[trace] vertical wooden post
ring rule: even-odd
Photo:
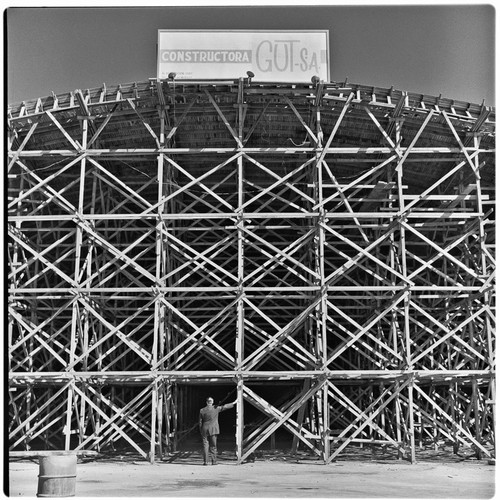
[[[168,242],[162,231],[168,231],[164,214],[166,210],[170,214],[169,206],[174,206],[175,202],[171,200],[167,203],[161,203],[162,198],[172,192],[172,167],[169,163],[165,166],[165,153],[160,152],[158,156],[157,179],[158,183],[158,216],[156,270],[156,278],[158,286],[170,286],[172,279],[170,275],[171,268],[171,257]],[[165,420],[165,439],[169,452],[172,447],[171,433],[176,436],[177,430],[174,416],[175,410],[175,403],[171,381],[163,379],[158,393],[157,412],[157,423],[158,427],[157,434],[159,456],[162,458],[164,453],[163,446],[163,423]],[[158,366],[158,360],[163,359],[166,349],[173,349],[172,326],[172,311],[165,306],[159,299],[164,296],[170,296],[171,292],[166,293],[160,292],[155,303],[155,328],[157,332],[157,358],[154,364],[157,370],[165,370],[164,360]],[[158,109],[160,125],[159,141],[160,147],[170,146],[173,137],[166,136],[166,129],[169,118],[168,112],[169,107],[166,103],[162,83],[159,79],[156,83],[157,94],[159,103]],[[166,281],[164,275],[169,275]]]
[[[402,443],[402,434],[401,413],[402,411],[400,393],[401,395],[400,383],[398,380],[395,384],[395,390],[397,393],[394,406],[395,410],[396,428],[396,438],[398,443]],[[398,460],[401,460],[404,456],[398,447]]]
[[[157,158],[158,197],[157,198],[158,205],[157,220],[155,254],[155,271],[156,285],[158,288],[154,307],[153,344],[152,348],[151,365],[153,372],[157,371],[158,357],[160,338],[163,334],[162,328],[163,324],[162,320],[164,307],[161,298],[163,294],[159,289],[164,286],[163,271],[163,236],[162,238],[164,204],[161,202],[163,195],[163,178],[164,156],[161,152]],[[149,458],[151,463],[154,463],[156,452],[156,443],[158,443],[158,449],[161,450],[161,427],[158,428],[158,435],[157,437],[156,426],[158,418],[158,403],[159,399],[158,382],[156,379],[152,385],[151,433]],[[152,373],[153,378],[155,373]]]
[[[403,306],[405,350],[406,375],[411,378],[411,382],[408,387],[408,417],[410,445],[411,450],[410,455],[410,459],[412,463],[416,463],[415,448],[415,436],[413,406],[413,385],[414,381],[413,372],[413,364],[411,350],[410,327],[409,317],[410,311],[410,290],[406,290]],[[403,172],[404,164],[402,161],[397,168],[397,180],[399,209],[402,214],[400,220],[406,219],[406,214],[404,214],[405,204],[403,193]],[[401,273],[404,277],[408,276],[406,252],[406,241],[405,228],[401,223],[400,228],[400,238],[399,242],[401,266],[402,266]]]
[[[12,256],[11,261],[12,278],[9,284],[9,291],[14,292],[18,286],[18,267],[22,262],[22,257],[19,253],[19,244],[16,242],[11,242],[12,248],[10,252]],[[8,323],[8,348],[10,349],[13,344],[13,331],[14,323],[9,318]],[[12,150],[15,137],[13,130],[9,128],[7,137],[8,141],[8,151]],[[19,181],[18,192],[22,193],[24,189],[24,185],[25,175],[21,173]],[[16,205],[16,215],[22,215],[22,204],[20,200]],[[7,363],[7,368],[9,373],[11,372],[12,364],[12,356],[8,354]],[[16,228],[20,231],[23,223],[19,221],[15,223]],[[18,304],[12,304],[12,300],[9,295],[8,304],[14,307]]]
[[[400,383],[398,382],[394,385],[397,392],[395,400],[396,422],[396,433],[398,442],[402,442],[401,402],[400,395]],[[392,269],[396,269],[396,266],[401,266],[402,273],[406,276],[406,257],[403,262],[402,257],[397,261],[396,248],[397,243],[395,240],[393,232],[390,236],[391,249],[390,256],[390,265]],[[391,314],[392,319],[393,339],[394,348],[395,352],[399,352],[398,345],[400,330],[396,311],[394,309]],[[400,148],[402,139],[402,129],[405,118],[397,117],[394,119],[395,143],[397,148]],[[398,192],[398,199],[399,209],[402,210],[402,203],[404,207],[403,190],[402,167],[396,172],[397,176],[396,180]],[[404,253],[405,249],[400,239],[399,246],[400,253]],[[404,333],[405,343],[405,349],[408,353],[409,346],[406,340],[406,332]],[[398,448],[398,459],[402,459],[402,454]],[[393,274],[390,282],[395,285],[395,279]],[[401,227],[400,235],[404,234],[404,228]],[[397,293],[393,293],[394,298]],[[413,410],[409,409],[410,413]]]
[[[325,277],[325,237],[326,211],[323,201],[323,160],[325,156],[323,141],[323,132],[321,126],[321,102],[323,87],[320,83],[316,90],[316,135],[317,139],[316,148],[316,160],[314,164],[316,171],[315,201],[318,205],[318,235],[316,253],[317,251],[317,272],[319,276],[319,282],[321,299],[318,305],[319,326],[317,342],[318,346],[317,350],[318,362],[326,378],[328,355],[327,322],[327,300],[328,296]],[[328,395],[328,385],[325,381],[323,388],[316,393],[318,416],[318,430],[321,437],[322,460],[326,463],[330,456],[329,408]],[[329,145],[333,136],[333,132],[328,141]]]
[[[456,382],[452,381],[449,384],[449,404],[451,408],[451,417],[454,424],[451,430],[451,434],[453,439],[453,452],[458,455],[460,443],[457,437],[457,425],[455,425],[457,423],[459,411],[458,410],[457,386]]]
[[[486,278],[488,274],[488,267],[486,257],[486,236],[484,220],[484,211],[482,197],[482,190],[480,170],[479,155],[476,155],[474,159],[476,183],[476,187],[477,211],[479,215],[479,231],[480,253],[480,261],[482,277]],[[476,440],[480,441],[481,435],[481,430],[480,423],[481,417],[478,398],[478,386],[476,378],[473,378],[472,389],[473,402],[474,406],[475,434]],[[491,368],[494,369],[494,357],[492,335],[492,328],[489,314],[484,314],[484,329],[486,333],[488,361]],[[474,149],[479,149],[481,136],[477,133],[474,133],[473,138]],[[485,290],[483,294],[483,299],[485,304],[489,306],[491,291]],[[476,448],[477,459],[481,459],[481,452],[479,448]],[[494,400],[495,395],[492,391],[492,399]],[[493,409],[492,414],[496,413]],[[490,411],[485,408],[484,411]]]
[[[237,247],[238,257],[237,264],[238,286],[237,294],[238,298],[237,303],[237,328],[235,342],[236,365],[235,369],[237,373],[236,385],[237,393],[236,422],[236,453],[238,463],[241,463],[243,455],[244,415],[244,409],[243,388],[244,382],[241,375],[242,366],[244,358],[245,334],[244,317],[244,288],[243,284],[244,276],[244,232],[245,218],[243,210],[244,198],[244,172],[243,157],[239,156],[237,160],[237,177],[238,205],[236,217],[237,221],[236,229],[237,231]],[[243,139],[244,113],[244,80],[240,77],[238,91],[238,137],[241,143]]]
[[[70,334],[69,366],[73,364],[75,357],[77,332],[80,322],[80,305],[77,299],[73,302],[72,315]],[[81,226],[77,223],[76,230],[74,273],[74,280],[78,284],[81,275],[80,271],[82,248],[83,239]],[[68,396],[66,412],[65,437],[65,450],[70,450],[71,426],[73,399],[73,381],[68,388]],[[83,217],[85,192],[86,158],[82,157],[80,164],[80,178],[78,204],[78,215]],[[82,131],[82,148],[84,151],[87,147],[88,131],[88,118],[84,117],[81,119]],[[82,414],[80,418],[85,418]],[[79,425],[80,429],[83,426]]]
[[[156,432],[156,427],[158,404],[159,397],[158,386],[158,380],[155,378],[151,385],[152,385],[151,394],[151,415],[150,420],[151,424],[150,441],[150,449],[148,454],[150,463],[155,463],[156,447],[156,443],[161,441],[161,435],[159,440],[157,439]],[[158,429],[159,433],[161,432],[161,429]]]
[[[319,305],[320,327],[318,342],[320,343],[320,363],[324,373],[328,372],[328,367],[327,363],[328,357],[327,320],[327,304],[328,294],[325,282],[325,268],[324,264],[325,254],[325,230],[323,225],[326,223],[326,211],[322,203],[323,199],[323,184],[322,165],[320,161],[318,168],[318,201],[320,205],[318,218],[319,222],[318,253],[320,284],[321,301]],[[323,459],[326,463],[330,455],[330,440],[329,417],[330,411],[328,397],[328,385],[326,382],[321,391],[318,391],[318,395],[321,395],[322,405],[321,411],[323,415],[321,430],[322,442]]]

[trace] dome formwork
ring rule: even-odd
[[[468,447],[483,458],[494,455],[494,108],[464,102],[343,82],[303,84],[261,83],[244,78],[232,81],[195,81],[154,80],[72,92],[13,105],[8,110],[8,291],[9,447],[11,451],[63,449],[80,452],[128,449],[152,461],[179,450],[197,436],[198,410],[209,393],[219,402],[237,400],[236,412],[225,414],[229,445],[240,464],[260,450],[278,447],[329,463],[357,447],[382,446],[393,455],[415,461],[422,446]]]

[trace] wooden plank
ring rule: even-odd
[[[22,193],[19,197],[14,199],[7,207],[9,209],[13,208],[22,201],[28,198],[33,193],[40,189],[69,169],[82,160],[83,156],[79,155],[74,159],[55,173],[43,179],[38,176],[33,170],[18,160],[17,163],[29,176],[37,181],[37,184]],[[45,191],[55,196],[57,199],[61,201],[61,206],[65,209],[73,213],[77,210],[69,201],[59,195],[59,193],[49,186],[47,186]]]
[[[358,245],[353,241],[330,227],[326,224],[322,225],[325,229],[325,230],[333,235],[340,240],[354,248],[358,252],[357,256],[353,257],[350,262],[349,260],[346,264],[347,265],[361,254],[369,259],[373,261],[379,266],[385,269],[390,273],[397,277],[408,285],[413,285],[413,282],[408,278],[399,272],[394,268],[392,268],[384,262],[378,258],[369,251]]]
[[[153,205],[147,210],[138,215],[141,216],[146,215],[160,206],[158,205],[165,203],[195,185],[200,183],[203,180],[224,167],[239,157],[241,153],[237,153],[221,163],[217,165],[200,176],[201,177],[196,178],[181,168],[179,164],[174,161],[169,157],[164,157],[168,162],[177,169],[192,179],[192,180],[174,192],[166,196],[159,202]],[[208,188],[201,183],[202,188],[209,190],[211,195],[212,195],[217,199],[221,200],[219,196],[214,193]],[[229,206],[230,210],[235,210],[230,204]],[[228,205],[224,200],[222,204]]]
[[[214,107],[233,138],[236,142],[239,147],[243,147],[243,145],[240,138],[230,124],[218,105],[215,101],[210,92],[206,89],[204,89],[205,94],[207,95],[211,103]]]
[[[219,332],[218,328],[217,320],[223,316],[228,312],[233,310],[238,302],[238,299],[236,298],[213,316],[198,328],[189,318],[185,316],[171,305],[166,305],[177,315],[178,315],[191,325],[194,331],[186,336],[184,340],[174,347],[164,356],[158,362],[165,361],[174,356],[178,351],[182,351],[182,355],[188,355],[191,349],[196,345],[203,345],[203,341],[212,346],[218,351],[223,354],[224,358],[216,357],[227,366],[228,361],[234,362],[234,357],[225,351],[220,345],[216,343],[214,339]],[[168,303],[162,298],[159,299],[166,304]],[[211,329],[208,328],[212,322],[214,324]],[[210,331],[215,329],[215,333]]]
[[[292,177],[302,171],[311,164],[315,160],[311,159],[307,160],[296,168],[282,177],[253,158],[245,154],[244,157],[264,172],[277,180],[275,183],[262,190],[259,194],[251,198],[242,205],[243,209],[256,201],[265,194],[272,191],[277,186],[282,184],[299,195],[302,198],[313,203],[313,199],[300,190],[291,183],[289,181]]]
[[[9,450],[8,453],[9,458],[34,458],[50,456],[56,455],[60,455],[64,450],[40,450],[18,451],[13,451]],[[73,454],[79,457],[97,457],[101,454],[94,450],[70,450],[66,453]]]
[[[300,122],[312,140],[313,143],[318,143],[318,138],[308,125],[307,125],[297,109],[288,96],[285,95],[284,98],[286,102]]]
[[[348,410],[355,418],[366,418],[366,410],[364,413],[360,406],[356,405],[354,401],[348,397],[341,391],[332,382],[328,382],[328,395],[332,398],[335,403],[338,403]],[[374,421],[370,421],[369,424],[370,428],[376,431],[381,437],[385,437],[387,440],[382,442],[396,446],[401,453],[405,455],[405,450],[401,446],[401,441],[397,441],[387,434],[387,432]],[[347,429],[338,436],[328,438],[334,441],[363,442],[372,443],[377,440],[372,439],[356,439],[351,436],[347,437],[340,435],[347,431]],[[399,380],[389,389],[394,389],[394,395],[397,396],[400,389],[400,382]]]
[[[66,391],[70,382],[67,382],[46,401],[42,405],[37,407],[37,410],[30,415],[9,433],[10,439],[13,440],[17,433],[21,431],[23,428],[32,423],[34,424],[30,431],[32,432],[45,421],[39,419],[45,409],[49,409],[52,401],[56,401],[59,396],[63,395]],[[65,403],[65,399],[62,399],[57,407],[50,410],[47,416],[48,418],[53,413],[58,411]],[[10,445],[11,448],[15,448],[18,444],[24,440],[26,436],[24,434],[18,440]],[[60,413],[58,417],[61,417]]]
[[[134,111],[140,119],[142,123],[154,140],[155,141],[158,148],[161,147],[159,139],[155,132],[154,132],[152,128],[135,105],[133,100],[129,98],[127,101],[129,105]]]
[[[391,392],[393,386],[392,386],[385,389],[379,397],[377,398],[362,411],[355,419],[337,438],[343,438],[355,427],[354,431],[350,434],[349,439],[343,441],[341,445],[331,454],[326,463],[331,463],[350,442],[350,440],[354,438],[363,431],[364,428],[372,425],[372,422],[377,415],[396,397],[396,393]],[[406,387],[409,383],[408,379],[401,384],[401,388]],[[385,401],[384,399],[385,395],[389,395]]]
[[[19,157],[19,153],[20,153],[25,149],[26,145],[32,136],[38,126],[39,122],[35,121],[31,126],[30,129],[17,149],[18,150],[14,150],[14,154],[12,155],[10,160],[7,166],[7,172],[10,172],[13,166],[17,161]],[[9,151],[12,150],[10,146]]]
[[[363,173],[358,177],[350,183],[346,185],[341,185],[336,182],[332,185],[338,190],[323,200],[320,205],[325,205],[334,199],[340,197],[340,193],[342,193],[355,186],[359,185],[366,179],[382,170],[387,165],[397,158],[397,155],[392,155],[381,163],[375,166],[368,171]],[[312,208],[312,211],[316,209],[320,206],[317,202]],[[360,214],[356,214],[361,218],[363,216]]]
[[[125,407],[121,409],[117,408],[109,399],[98,393],[91,386],[87,386],[91,393],[93,393],[100,401],[105,403],[110,408],[114,411],[113,415],[109,416],[91,399],[87,397],[88,396],[75,385],[75,390],[81,397],[86,399],[89,405],[94,409],[96,413],[100,415],[105,423],[100,430],[101,433],[106,427],[109,427],[108,431],[116,431],[120,436],[131,444],[142,457],[147,458],[146,452],[133,440],[129,436],[121,426],[120,428],[115,421],[124,414],[129,406],[130,406],[150,390],[147,386],[137,397]],[[82,448],[89,440],[94,438],[93,436],[89,436],[88,438],[78,445],[77,450]],[[127,422],[138,431],[142,430],[132,422]]]
[[[439,255],[448,259],[458,266],[462,268],[465,272],[469,274],[473,277],[481,281],[482,280],[474,270],[467,266],[460,260],[455,257],[428,238],[420,231],[403,221],[401,221],[401,225],[421,239],[437,251]]]
[[[255,147],[236,148],[232,147],[220,147],[184,148],[163,146],[159,148],[116,148],[110,149],[100,148],[86,149],[86,157],[100,157],[110,159],[119,159],[125,157],[148,156],[156,156],[162,152],[166,155],[219,154],[240,154],[253,155],[264,154],[268,155],[297,154],[301,155],[315,153],[315,148],[309,147],[267,147],[263,148]],[[326,150],[326,154],[337,155],[359,155],[363,154],[374,155],[380,154],[385,155],[393,153],[392,148],[388,147],[331,147]],[[70,157],[80,156],[81,154],[78,150],[66,149],[52,149],[48,150],[24,150],[18,153],[9,153],[9,157],[16,155],[20,158],[47,157],[55,156]],[[401,146],[400,151],[404,153],[408,152],[414,155],[421,155],[425,157],[429,155],[448,154],[453,155],[463,153],[463,149],[456,147],[416,147],[410,148]],[[464,149],[472,154],[494,154],[496,150],[484,148],[475,149],[470,147]]]
[[[76,151],[80,152],[82,149],[82,145],[77,141],[73,139],[60,123],[49,110],[45,110],[45,115],[49,117],[56,126],[61,132],[68,142],[72,145],[75,150]]]
[[[291,404],[287,406],[285,411],[281,412],[265,401],[252,391],[246,386],[244,386],[244,392],[250,403],[256,403],[261,410],[271,414],[277,420],[265,429],[261,429],[257,438],[251,443],[249,443],[247,448],[242,457],[242,461],[244,460],[279,427],[283,425],[287,426],[300,439],[308,446],[312,448],[312,444],[299,433],[296,428],[290,426],[290,416],[294,413],[313,395],[323,386],[324,381],[318,381],[311,387],[295,397]],[[313,448],[315,452],[317,450]]]
[[[458,424],[457,421],[452,419],[441,407],[437,405],[435,401],[430,398],[417,384],[415,386],[416,391],[435,409],[437,413],[450,423],[456,431],[463,435],[488,457],[492,457],[490,451],[486,449],[483,445],[476,440],[469,431]]]

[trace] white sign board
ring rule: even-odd
[[[158,30],[158,41],[157,79],[167,79],[169,74],[175,73],[178,80],[188,79],[192,80],[203,79],[229,79],[234,80],[242,77],[246,78],[248,70],[252,72],[256,81],[290,82],[310,82],[313,76],[317,76],[320,80],[329,81],[329,42],[327,30],[301,31],[247,31],[239,30],[231,31],[201,30]]]

